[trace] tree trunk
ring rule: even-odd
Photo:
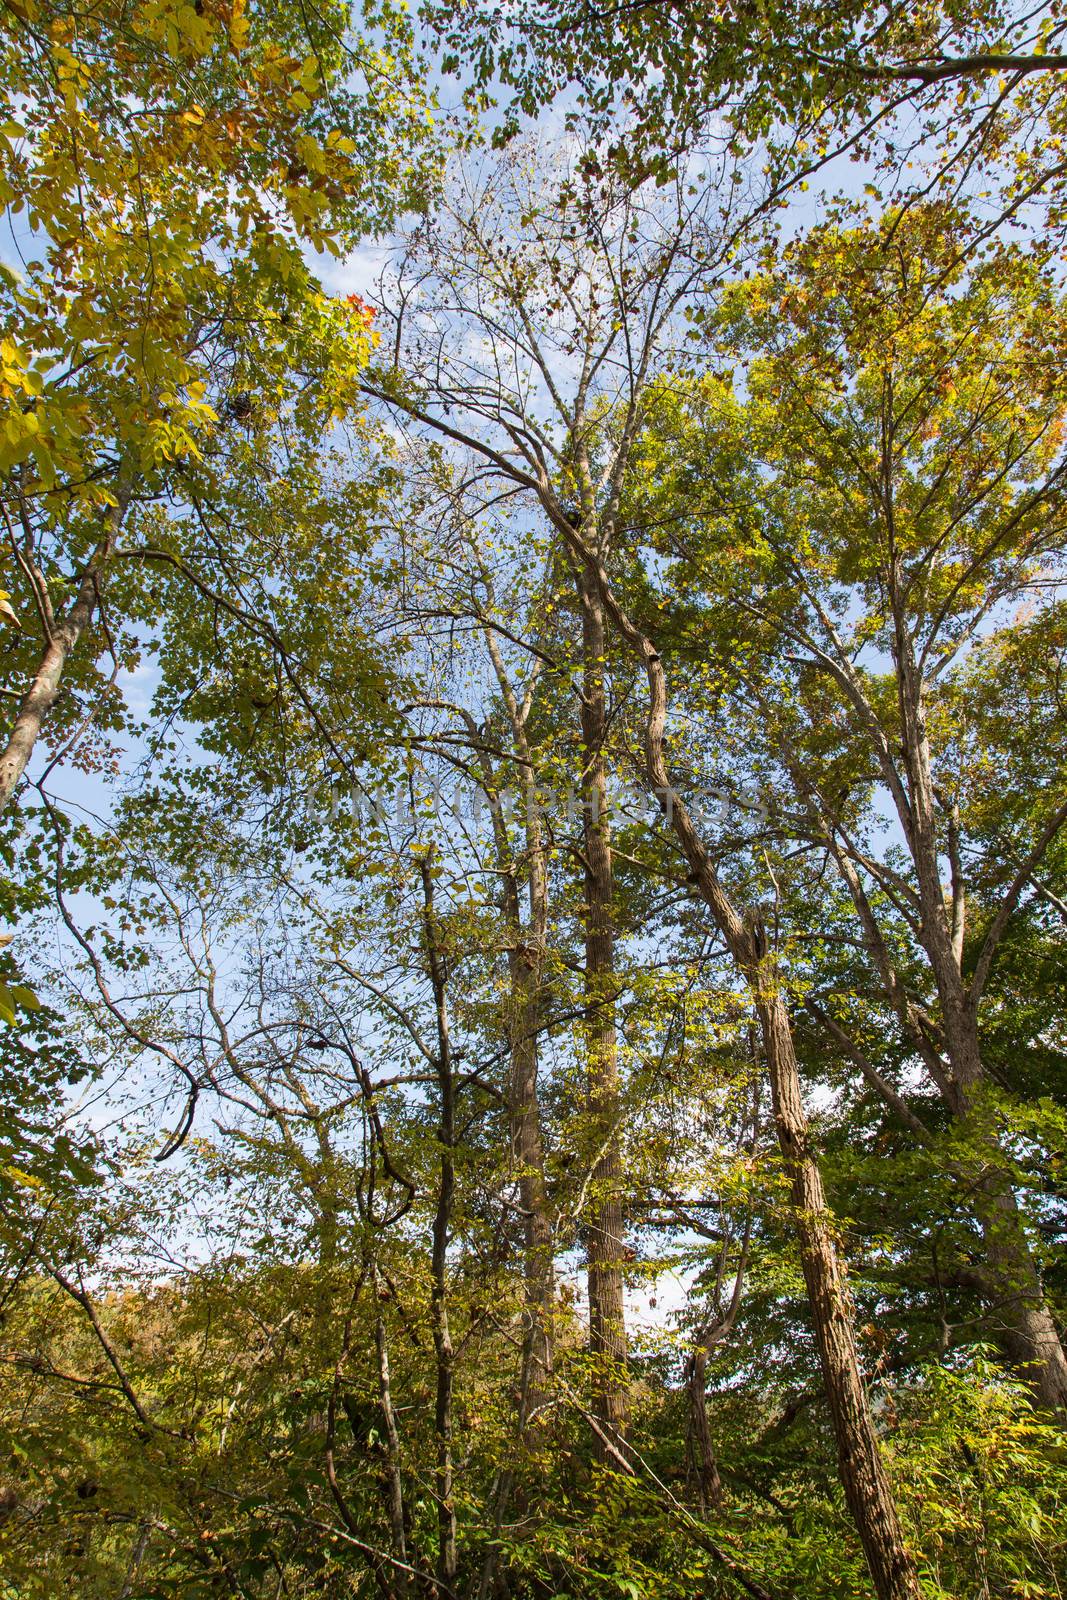
[[[989,1126],[984,1090],[988,1082],[980,1057],[977,1029],[965,1018],[945,1030],[952,1076],[946,1087],[949,1107],[978,1157],[980,1172],[974,1191],[976,1215],[981,1226],[987,1255],[983,1275],[990,1286],[985,1294],[993,1320],[993,1331],[1007,1359],[1029,1386],[1038,1407],[1067,1415],[1067,1357],[1030,1251],[1006,1158],[994,1129]]]
[[[704,1511],[722,1505],[723,1489],[710,1432],[705,1384],[709,1351],[706,1345],[699,1344],[693,1353],[686,1376],[691,1445],[701,1507]]]
[[[853,1306],[846,1278],[838,1257],[818,1165],[811,1149],[788,1013],[762,955],[755,999],[768,1067],[778,1139],[790,1185],[792,1205],[823,1378],[837,1445],[839,1474],[849,1509],[857,1526],[879,1600],[917,1600],[921,1593],[910,1556],[905,1546],[893,1495],[884,1471],[855,1346]]]
[[[508,682],[499,654],[491,642],[490,647],[510,718],[515,745],[526,772],[526,842],[529,901],[528,926],[524,926],[517,875],[498,794],[491,792],[498,862],[502,877],[502,910],[509,933],[508,965],[510,992],[507,1019],[510,1055],[507,1095],[511,1156],[517,1170],[523,1237],[524,1329],[519,1415],[520,1434],[542,1412],[548,1396],[546,1380],[553,1365],[554,1239],[546,1181],[538,1090],[539,1042],[548,899],[543,831],[525,719]]]
[[[547,868],[534,765],[525,726],[533,696],[529,692],[518,702],[491,631],[487,642],[509,718],[516,753],[526,775],[526,853],[529,899],[528,924],[524,925],[516,862],[511,850],[498,785],[487,761],[482,760],[485,789],[490,802],[502,888],[501,907],[508,934],[509,1003],[507,1013],[510,1059],[507,1099],[511,1161],[517,1170],[523,1246],[523,1328],[516,1427],[522,1449],[531,1445],[531,1430],[543,1421],[551,1398],[550,1379],[554,1357],[554,1237],[545,1171],[538,1088],[539,1032],[548,912]],[[517,1486],[520,1502],[523,1490],[513,1463],[501,1466],[494,1491],[493,1526],[498,1534]],[[484,1561],[478,1591],[479,1600],[486,1600],[497,1575],[499,1553],[494,1543]]]
[[[596,587],[583,573],[578,581],[583,627],[582,781],[585,870],[585,980],[587,1077],[593,1160],[587,1232],[587,1252],[591,1350],[596,1370],[595,1416],[610,1439],[617,1442],[624,1436],[629,1416],[623,1273],[624,1254],[619,1127],[619,1093],[615,1001],[613,905],[614,890],[605,748],[607,721],[604,676],[604,624],[602,600]]]
[[[1026,1242],[1022,1220],[1010,1182],[995,1177],[982,1185],[979,1200],[979,1214],[988,1255],[986,1276],[992,1278],[991,1308],[997,1338],[1010,1362],[1028,1384],[1039,1408],[1067,1415],[1067,1363],[1063,1343],[1043,1293],[1041,1282]]]
[[[898,611],[895,657],[904,758],[908,783],[907,804],[898,808],[916,873],[921,913],[921,935],[940,1003],[942,1032],[951,1075],[937,1085],[955,1120],[969,1134],[981,1171],[975,1191],[977,1217],[983,1232],[996,1334],[1007,1359],[1018,1369],[1041,1407],[1067,1415],[1067,1355],[1044,1296],[1015,1195],[1010,1165],[984,1103],[988,1078],[981,1056],[978,1015],[983,977],[976,975],[969,987],[963,975],[963,960],[966,902],[958,860],[958,816],[950,817],[949,853],[953,863],[952,917],[950,921],[941,880],[938,828],[922,676],[917,667],[911,640]]]
[[[132,494],[132,481],[121,472],[116,487],[116,504],[106,509],[103,536],[79,581],[77,590],[65,613],[57,618],[49,616],[50,606],[46,612],[50,633],[33,679],[20,703],[6,746],[0,754],[0,812],[7,807],[28,764],[38,739],[58,697],[67,661],[90,623],[98,601],[102,570],[114,546]]]
[[[882,1465],[854,1342],[851,1301],[837,1256],[817,1165],[810,1147],[788,1012],[768,966],[765,940],[760,929],[746,926],[718,878],[711,859],[685,805],[672,786],[666,760],[667,680],[659,650],[619,605],[601,561],[581,540],[569,519],[557,512],[554,524],[583,561],[617,632],[632,648],[645,669],[650,697],[645,733],[646,779],[671,825],[709,910],[752,994],[759,1019],[772,1090],[778,1138],[791,1184],[794,1214],[811,1311],[838,1449],[839,1470],[849,1509],[855,1521],[879,1600],[920,1600],[921,1593],[913,1563],[904,1543],[895,1503]]]
[[[393,1550],[398,1562],[406,1565],[408,1561],[400,1438],[393,1401],[385,1324],[380,1307],[383,1286],[375,1266],[374,1285],[378,1306],[375,1325],[375,1342],[378,1370],[379,1403],[386,1439],[387,1464],[385,1478],[385,1497]],[[409,1587],[407,1572],[399,1565],[389,1576],[398,1600],[405,1600]]]
[[[551,1395],[550,1379],[554,1358],[554,1237],[548,1202],[537,1084],[538,1070],[537,1026],[539,1021],[542,972],[541,949],[523,943],[514,876],[505,878],[505,913],[516,945],[509,953],[510,1002],[508,1020],[511,1055],[508,1089],[508,1114],[512,1158],[519,1172],[519,1199],[522,1212],[524,1312],[517,1415],[519,1448],[526,1451],[534,1442],[532,1431],[542,1423]],[[524,1510],[525,1498],[517,1460],[502,1465],[493,1494],[493,1526],[498,1534],[514,1497]],[[499,1552],[493,1544],[484,1560],[477,1600],[487,1600],[498,1574]]]
[[[553,1233],[549,1211],[539,1113],[537,1028],[540,1011],[541,962],[539,953],[521,945],[509,953],[511,1053],[508,1100],[511,1149],[518,1172],[519,1199],[522,1212],[524,1300],[524,1332],[519,1425],[521,1432],[542,1413],[548,1394],[547,1380],[553,1365]]]
[[[431,1312],[437,1371],[434,1419],[437,1448],[435,1491],[439,1537],[437,1564],[437,1579],[446,1593],[454,1592],[458,1566],[453,1457],[453,1402],[455,1358],[448,1311],[447,1255],[455,1186],[455,1081],[446,996],[446,977],[435,923],[432,868],[425,855],[419,862],[423,889],[425,946],[435,1006],[437,1045],[436,1064],[439,1092],[439,1186],[432,1230],[431,1275]]]
[[[701,1324],[686,1371],[686,1381],[690,1422],[690,1448],[698,1482],[701,1504],[704,1509],[720,1505],[723,1498],[723,1487],[711,1438],[706,1395],[706,1368],[712,1352],[731,1335],[740,1307],[751,1242],[752,1214],[750,1210],[747,1216],[738,1254],[733,1288],[728,1308],[723,1312],[720,1298],[723,1279],[728,1262],[729,1243],[724,1241],[719,1263],[713,1308]],[[754,1118],[752,1149],[754,1155],[758,1129]]]

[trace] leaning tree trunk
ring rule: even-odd
[[[863,1381],[854,1333],[855,1317],[850,1291],[838,1255],[818,1164],[812,1150],[788,1012],[776,986],[766,953],[757,968],[756,1004],[768,1067],[778,1139],[790,1185],[792,1206],[821,1368],[837,1446],[839,1475],[851,1515],[858,1528],[871,1574],[881,1600],[916,1600],[921,1593],[910,1556],[904,1543],[895,1501],[885,1473]],[[762,945],[762,933],[756,928],[754,936]]]
[[[667,680],[659,650],[619,605],[603,565],[563,513],[553,507],[556,528],[584,563],[614,627],[643,663],[650,695],[645,734],[645,776],[666,814],[714,920],[750,990],[757,1011],[771,1084],[779,1143],[791,1185],[793,1210],[813,1323],[838,1450],[839,1472],[849,1508],[855,1521],[879,1600],[919,1600],[921,1593],[913,1562],[905,1544],[894,1499],[883,1467],[855,1347],[851,1300],[838,1256],[802,1102],[790,1021],[758,926],[746,926],[723,887],[688,810],[672,786],[666,760]]]
[[[124,467],[116,483],[115,502],[103,512],[104,529],[96,550],[77,582],[76,590],[65,611],[57,616],[52,611],[43,577],[39,581],[40,602],[44,610],[45,646],[32,679],[19,705],[4,748],[0,752],[0,812],[7,807],[30,761],[32,754],[58,699],[68,662],[90,624],[99,602],[104,571],[122,527],[132,494],[132,478]]]

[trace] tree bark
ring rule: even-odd
[[[65,612],[58,618],[49,616],[45,647],[32,681],[21,701],[5,747],[0,755],[0,812],[8,806],[31,758],[38,739],[58,698],[67,661],[90,624],[98,602],[102,573],[120,531],[132,494],[132,480],[121,472],[116,487],[116,504],[106,509],[103,536],[80,578],[76,592]],[[42,596],[47,600],[47,590],[41,585]]]
[[[938,820],[925,705],[925,687],[900,605],[895,570],[892,590],[896,628],[894,651],[907,795],[898,799],[898,809],[915,869],[921,918],[920,933],[940,1002],[941,1030],[951,1073],[937,1085],[955,1120],[969,1135],[981,1169],[975,1192],[977,1217],[982,1229],[993,1292],[991,1302],[999,1344],[1028,1384],[1039,1407],[1067,1415],[1067,1354],[1043,1293],[1014,1190],[1010,1165],[984,1105],[989,1080],[982,1058],[977,1014],[992,949],[980,956],[977,970],[969,985],[962,971],[966,904],[959,860],[958,816],[950,816],[949,852],[953,868],[951,917],[941,880]]]
[[[731,1335],[740,1308],[751,1243],[752,1215],[750,1209],[742,1234],[730,1302],[724,1312],[721,1303],[721,1292],[729,1255],[729,1241],[724,1241],[720,1255],[713,1306],[702,1321],[686,1371],[686,1381],[690,1422],[690,1444],[697,1477],[701,1504],[705,1509],[722,1504],[723,1488],[710,1431],[706,1390],[706,1368],[712,1352]],[[751,1148],[754,1154],[758,1129],[755,1115]]]
[[[990,1281],[991,1291],[986,1297],[993,1320],[993,1330],[1006,1357],[1028,1385],[1036,1404],[1042,1409],[1067,1415],[1067,1354],[1043,1292],[1041,1281],[1026,1239],[1024,1224],[1002,1148],[994,1130],[989,1127],[984,1091],[988,1082],[981,1060],[976,1026],[968,1029],[969,1018],[945,1030],[952,1076],[946,1087],[950,1110],[978,1155],[980,1171],[975,1191],[975,1211],[982,1230],[987,1256],[984,1276]]]
[[[853,1306],[844,1271],[838,1256],[818,1165],[811,1147],[787,1008],[777,989],[768,954],[763,953],[758,966],[756,1004],[768,1067],[778,1139],[790,1185],[792,1206],[819,1357],[837,1445],[839,1474],[848,1507],[858,1528],[871,1574],[881,1600],[917,1600],[921,1593],[910,1556],[904,1544],[895,1503],[882,1463],[855,1344]],[[753,932],[758,945],[766,943],[758,925]]]
[[[789,1018],[757,920],[746,925],[724,889],[689,812],[672,785],[666,761],[667,678],[658,649],[619,605],[601,561],[586,547],[567,518],[557,511],[554,524],[583,561],[613,626],[643,663],[650,695],[645,732],[645,777],[674,831],[702,895],[753,997],[771,1082],[778,1139],[791,1187],[792,1206],[811,1312],[838,1450],[839,1474],[879,1600],[921,1600],[915,1566],[905,1544],[893,1495],[884,1472],[854,1340],[851,1300],[836,1249],[816,1159],[810,1145]]]
[[[699,1342],[691,1357],[686,1377],[686,1383],[693,1457],[701,1506],[704,1510],[720,1506],[723,1499],[723,1488],[710,1431],[705,1383],[710,1350],[708,1345]]]
[[[762,993],[753,941],[718,878],[698,832],[670,784],[664,752],[668,687],[661,657],[652,640],[629,618],[612,589],[599,549],[592,548],[580,530],[593,513],[593,491],[584,484],[581,512],[577,518],[561,505],[544,462],[528,456],[529,472],[484,443],[410,404],[405,409],[446,436],[470,446],[512,481],[534,492],[579,569],[585,593],[595,590],[612,627],[633,651],[645,670],[650,695],[645,734],[645,778],[670,820],[696,882],[757,1005],[769,1065],[779,1088],[777,1125],[787,1163],[795,1153],[804,1156],[793,1172],[795,1199],[818,1199],[817,1228],[800,1211],[795,1221],[807,1272],[812,1275],[812,1319],[831,1359],[825,1366],[827,1387],[841,1385],[831,1407],[841,1463],[861,1463],[867,1469],[850,1474],[846,1489],[879,1600],[921,1600],[915,1569],[904,1543],[893,1498],[885,1479],[849,1327],[842,1342],[841,1318],[848,1324],[848,1308],[831,1232],[827,1225],[817,1170],[808,1148],[788,1015],[780,998],[771,1005]],[[366,393],[389,400],[382,392],[365,385]]]
[[[554,1241],[546,1178],[538,1091],[539,1035],[548,915],[548,890],[544,832],[538,800],[535,768],[527,728],[536,675],[531,680],[520,705],[492,631],[486,629],[486,642],[507,712],[514,749],[525,778],[525,853],[529,911],[525,927],[516,862],[511,851],[499,791],[485,762],[483,768],[491,809],[502,888],[501,908],[509,933],[508,966],[510,991],[507,1021],[510,1056],[507,1096],[511,1153],[517,1171],[523,1234],[524,1333],[520,1389],[519,1428],[523,1435],[531,1418],[539,1417],[549,1396],[546,1381],[553,1367]]]
[[[379,1404],[386,1436],[387,1462],[385,1490],[387,1511],[394,1555],[404,1566],[408,1563],[400,1438],[393,1401],[385,1324],[380,1307],[382,1286],[376,1266],[374,1272],[374,1286],[378,1306],[375,1325],[375,1342],[378,1370]],[[389,1575],[399,1600],[404,1600],[409,1588],[407,1572],[399,1566]]]
[[[458,1565],[453,1456],[453,1403],[455,1356],[448,1311],[447,1255],[455,1187],[455,1080],[447,1005],[445,968],[440,949],[434,910],[433,880],[430,862],[424,855],[419,862],[423,894],[425,948],[434,1000],[437,1038],[436,1064],[439,1092],[439,1176],[437,1201],[432,1228],[431,1275],[431,1312],[437,1371],[434,1419],[437,1448],[435,1482],[438,1528],[437,1579],[445,1594],[454,1594]]]
[[[549,1210],[539,1112],[537,1030],[540,1013],[541,964],[539,953],[522,944],[509,953],[510,1006],[509,1025],[511,1058],[508,1091],[508,1109],[512,1155],[518,1172],[518,1193],[522,1213],[524,1304],[524,1330],[519,1423],[521,1432],[542,1413],[548,1396],[547,1380],[553,1367],[553,1232]]]
[[[587,1260],[591,1350],[595,1367],[596,1398],[595,1415],[608,1437],[617,1442],[624,1437],[629,1418],[629,1404],[623,1273],[624,1248],[619,1127],[620,1106],[615,999],[614,944],[614,888],[606,760],[607,714],[604,675],[605,636],[603,602],[595,583],[583,571],[578,578],[583,631],[582,774],[585,916],[585,977],[587,1085],[594,1162],[591,1176],[587,1231]]]
[[[506,1091],[511,1162],[517,1173],[523,1249],[523,1325],[516,1423],[521,1450],[532,1444],[532,1430],[543,1422],[552,1396],[550,1380],[554,1359],[554,1234],[545,1168],[538,1085],[540,1029],[548,916],[547,862],[533,756],[526,728],[537,678],[534,672],[520,705],[492,631],[486,629],[486,641],[508,715],[515,754],[525,777],[525,862],[528,891],[528,915],[524,924],[517,863],[511,848],[497,779],[483,754],[483,782],[492,812],[498,869],[501,875],[501,909],[508,935],[509,998],[507,1019],[510,1059]],[[494,1491],[493,1524],[498,1533],[517,1487],[520,1503],[524,1497],[514,1462],[500,1469]],[[479,1600],[486,1600],[497,1575],[499,1553],[494,1543],[484,1560],[478,1591]]]
[[[1067,1414],[1067,1360],[1060,1335],[1046,1303],[1015,1195],[1009,1161],[988,1118],[988,1075],[982,1062],[978,1015],[983,977],[980,964],[968,990],[963,968],[966,909],[956,810],[950,812],[948,853],[952,866],[951,914],[937,867],[940,855],[924,715],[910,711],[902,715],[907,783],[890,784],[884,747],[881,756],[915,870],[918,910],[916,934],[927,958],[932,987],[939,1001],[939,1017],[918,1022],[848,845],[819,806],[818,797],[796,759],[788,762],[794,785],[807,801],[815,823],[815,836],[829,849],[853,901],[868,952],[906,1038],[922,1060],[946,1108],[976,1154],[977,1178],[957,1159],[948,1170],[966,1186],[986,1246],[987,1260],[979,1289],[993,1316],[993,1333],[1007,1361],[1024,1377],[1039,1408]],[[809,997],[805,1006],[851,1059],[880,1098],[921,1141],[930,1142],[930,1131],[832,1018]],[[857,692],[854,702],[872,732],[874,714]],[[1058,819],[1055,813],[1046,831],[1050,837]]]

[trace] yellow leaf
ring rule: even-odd
[[[10,1180],[24,1187],[39,1189],[45,1186],[39,1178],[14,1165],[7,1165],[4,1169],[4,1175]]]
[[[249,24],[246,14],[246,6],[247,0],[233,0],[233,4],[229,26],[229,36],[231,44],[235,51],[241,51],[247,46],[249,31]]]

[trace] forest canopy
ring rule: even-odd
[[[354,1600],[1061,1600],[1067,1570],[1067,11],[978,4],[637,3],[342,0],[5,0],[0,23],[0,1285],[0,1600]]]

